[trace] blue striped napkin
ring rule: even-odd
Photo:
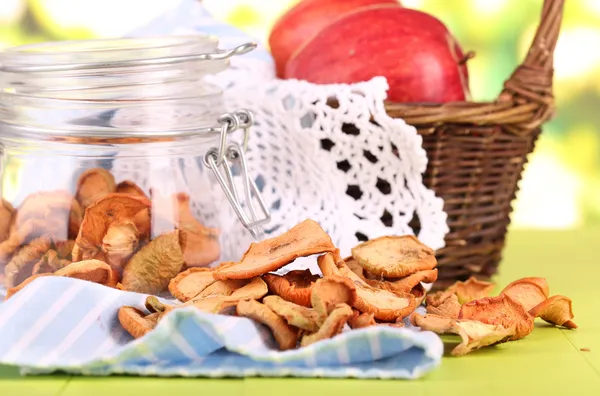
[[[227,377],[265,376],[386,378],[405,379],[419,378],[440,364],[444,346],[438,336],[430,332],[421,332],[413,328],[394,328],[384,325],[344,332],[336,337],[300,349],[282,352],[277,351],[271,333],[267,328],[248,319],[229,316],[204,313],[192,307],[172,311],[162,319],[156,329],[136,341],[122,329],[117,318],[118,309],[124,304],[144,308],[145,295],[121,291],[86,281],[62,277],[43,277],[35,280],[10,299],[0,304],[0,364],[20,365],[24,374],[44,374],[58,371],[87,375],[131,374],[149,376]]]

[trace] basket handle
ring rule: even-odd
[[[506,129],[518,135],[524,135],[538,128],[546,121],[552,118],[555,109],[553,91],[553,57],[561,26],[564,6],[564,0],[544,0],[540,23],[524,61],[516,69],[504,84],[504,88],[497,101],[503,104],[512,103],[513,114],[521,113],[520,121],[514,120],[505,125]],[[519,108],[524,111],[520,113]],[[528,114],[527,118],[522,116]]]

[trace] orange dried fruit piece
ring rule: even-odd
[[[6,292],[5,300],[7,300],[14,295],[20,291],[24,288],[34,280],[40,277],[49,276],[53,275],[49,273],[42,273],[44,274],[39,274],[31,276],[17,286],[7,289],[7,294]]]
[[[195,218],[190,209],[190,197],[186,194],[180,193],[176,195],[176,199],[178,206],[178,213],[177,224],[179,229],[186,234],[187,244],[184,253],[185,262],[188,267],[201,267],[206,266],[218,260],[221,254],[220,242],[219,241],[220,233],[218,229],[206,227]]]
[[[148,199],[125,194],[113,193],[104,196],[87,208],[84,217],[79,234],[76,240],[76,247],[73,251],[73,260],[78,261],[95,258],[102,252],[102,248],[103,240],[110,227],[115,224],[121,224],[131,220],[141,211],[150,207],[150,203]]]
[[[148,294],[157,294],[166,288],[170,282],[180,271],[184,264],[182,248],[181,234],[179,230],[161,235],[144,246],[132,257],[124,268],[121,283],[123,289],[129,291]]]
[[[32,271],[32,275],[35,275],[45,273],[53,273],[66,266],[72,263],[70,260],[61,259],[56,251],[50,248],[42,257],[33,267]]]
[[[368,280],[364,268],[357,262],[358,261],[351,256],[346,258],[345,257],[344,261],[347,267],[359,277],[364,280]]]
[[[65,241],[54,241],[54,247],[56,252],[59,259],[62,259],[72,261],[72,251],[75,245],[75,240],[67,240]]]
[[[18,285],[30,276],[32,275],[34,266],[51,247],[51,239],[46,237],[42,237],[32,241],[28,244],[19,249],[6,266],[5,269],[5,284],[7,289]]]
[[[514,300],[522,304],[527,312],[547,299],[549,290],[546,280],[542,278],[523,278],[510,283],[504,288],[501,293],[509,296]]]
[[[174,297],[183,302],[189,301],[195,297],[209,286],[216,282],[212,273],[212,269],[204,268],[189,268],[171,279],[168,286],[170,292]]]
[[[277,295],[286,300],[302,306],[310,308],[311,304],[310,300],[312,287],[315,281],[320,278],[318,275],[314,275],[308,270],[296,270],[290,271],[284,275],[280,275],[269,273],[263,275],[263,280],[267,283],[270,292]]]
[[[424,287],[421,283],[418,283],[410,292],[415,298],[415,305],[416,307],[420,306],[423,302],[426,296],[426,291]]]
[[[455,356],[462,356],[474,350],[493,345],[510,341],[515,333],[515,327],[506,328],[501,325],[488,324],[473,320],[457,320],[438,316],[431,314],[426,314],[425,316],[415,313],[412,319],[415,325],[426,331],[431,331],[440,334],[455,334],[461,336],[461,343],[452,350],[451,354]]]
[[[341,333],[345,325],[352,316],[353,312],[352,308],[348,305],[344,303],[340,303],[333,308],[317,332],[303,336],[301,342],[301,346],[304,347],[315,343],[322,340],[329,339]]]
[[[479,281],[476,277],[472,276],[466,281],[458,281],[447,289],[448,292],[456,293],[459,303],[463,304],[475,300],[481,299],[490,296],[495,286],[494,282]]]
[[[133,221],[124,221],[126,222],[111,224],[102,240],[102,250],[104,253],[107,260],[107,263],[120,272],[121,272],[123,267],[136,250],[139,243],[138,230]]]
[[[461,305],[456,294],[448,292],[440,292],[426,296],[426,309],[428,314],[432,314],[446,318],[457,319],[461,309]]]
[[[56,276],[61,276],[79,279],[104,285],[110,287],[115,287],[118,282],[118,275],[111,266],[104,262],[97,260],[84,260],[86,261],[77,262],[70,264],[53,273]]]
[[[386,236],[373,239],[362,243],[352,249],[352,255],[365,270],[377,276],[388,278],[400,278],[405,277],[418,271],[430,270],[436,267],[437,263],[434,250],[422,243],[415,237],[411,235],[403,236]]]
[[[313,309],[309,308],[287,301],[280,297],[274,295],[270,295],[263,298],[263,303],[277,314],[286,320],[286,322],[290,325],[309,332],[316,332],[319,328],[319,314]]]
[[[150,239],[151,233],[151,219],[150,208],[141,210],[133,219],[133,221],[139,234],[139,239],[145,241]],[[117,184],[115,192],[142,197],[148,199],[148,197],[140,187],[131,181],[126,180]]]
[[[134,307],[128,306],[122,306],[118,312],[118,319],[122,327],[135,339],[140,338],[154,329],[161,317],[161,314],[157,313],[152,313],[148,315],[145,314],[140,310]]]
[[[355,329],[373,326],[379,324],[375,320],[373,313],[362,313],[359,311],[355,310],[352,317],[348,321],[349,326],[353,329]]]
[[[381,289],[375,288],[369,285],[347,267],[338,254],[327,253],[318,258],[318,265],[325,276],[334,275],[340,275],[348,278],[355,284],[357,296],[352,306],[362,312],[373,313],[376,319],[387,321],[394,321],[401,317],[409,315],[416,307],[415,297],[408,293],[399,293]]]
[[[559,295],[555,295],[545,300],[530,310],[529,314],[534,317],[538,317],[551,324],[565,327],[571,329],[577,328],[577,325],[572,320],[574,317],[572,309],[572,302],[570,298]]]
[[[422,283],[428,284],[433,283],[437,280],[438,274],[438,269],[437,268],[429,270],[418,271],[406,277],[390,281],[394,286],[396,290],[403,292],[409,292],[416,286]]]
[[[2,198],[0,201],[0,243],[1,243],[8,239],[10,235],[10,228],[16,211],[13,207],[9,202]]]
[[[322,324],[334,308],[340,304],[345,303],[350,305],[354,304],[357,297],[357,289],[353,282],[348,278],[338,275],[328,275],[316,281],[311,293],[311,306],[318,313],[319,324]]]
[[[101,168],[92,168],[83,172],[78,179],[76,189],[76,199],[84,209],[94,204],[99,199],[116,191],[116,185],[114,177],[108,170]]]
[[[200,298],[212,296],[229,296],[242,287],[249,283],[248,280],[227,280],[225,281],[217,281],[213,283],[200,292],[196,297]]]
[[[269,272],[275,271],[292,262],[297,258],[328,252],[336,251],[331,239],[318,223],[312,220],[305,220],[279,236],[256,243],[252,243],[240,261],[234,265],[224,268],[217,269],[214,273],[215,279],[245,279],[263,275]]]
[[[286,350],[293,349],[296,347],[298,339],[298,331],[294,329],[285,322],[286,321],[265,305],[255,300],[243,300],[238,303],[236,309],[237,315],[240,316],[249,318],[266,326],[272,331],[273,335],[279,346],[279,350]]]
[[[473,320],[492,325],[502,325],[505,329],[515,327],[515,333],[510,340],[517,340],[525,337],[533,331],[534,325],[534,317],[529,314],[520,303],[517,302],[507,295],[502,294],[496,297],[488,297],[473,301],[463,304],[459,313],[458,319],[463,320]]]

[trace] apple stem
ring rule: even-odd
[[[464,65],[465,64],[471,59],[475,57],[476,53],[473,51],[468,51],[464,56],[459,62],[460,65]]]

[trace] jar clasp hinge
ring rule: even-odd
[[[220,125],[219,140],[219,146],[211,148],[204,156],[204,164],[211,169],[238,217],[254,238],[260,238],[264,235],[262,226],[270,221],[270,212],[255,181],[249,176],[245,154],[247,149],[250,129],[254,121],[252,112],[245,110],[237,110],[239,111],[223,114],[218,120]],[[244,132],[242,146],[236,142],[228,142],[227,136],[231,133],[240,129]],[[244,195],[244,200],[240,200],[240,195],[234,179],[232,169],[238,167]],[[253,200],[257,201],[261,212],[257,213]]]

